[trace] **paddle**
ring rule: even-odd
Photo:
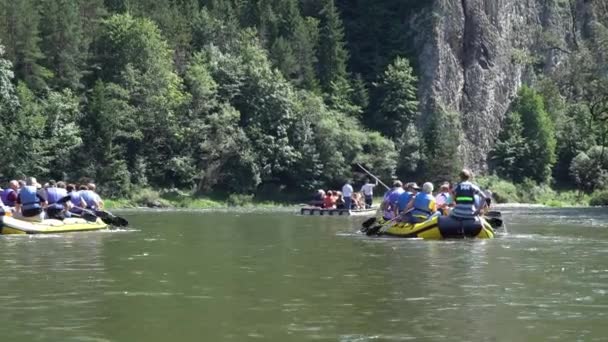
[[[129,225],[129,223],[126,219],[122,218],[104,210],[95,210],[94,213],[106,223],[118,227],[125,227]]]
[[[83,218],[87,219],[87,215],[90,218],[95,217],[95,221],[98,217],[105,223],[117,227],[123,227],[128,226],[129,222],[125,219],[121,217],[113,215],[112,213],[102,210],[92,210],[76,206],[74,208],[81,210],[83,214],[79,215]]]
[[[98,217],[91,212],[87,210],[83,210],[82,213],[83,214],[79,214],[71,212],[70,215],[74,217],[77,217],[82,218],[89,222],[96,222],[98,218]]]
[[[360,168],[366,173],[373,178],[380,184],[386,188],[386,190],[390,191],[391,189],[376,176],[369,171],[360,164],[356,162],[356,165]],[[372,217],[363,222],[361,232],[365,232],[377,221],[377,217]]]
[[[377,181],[378,181],[378,183],[385,187],[387,190],[391,190],[386,184],[381,181],[378,177],[374,175],[362,166],[361,164],[357,163],[355,164],[358,166],[366,173]]]
[[[493,229],[498,229],[503,228],[504,223],[502,219],[502,215],[501,212],[495,211],[490,211],[484,215],[484,219],[491,225]]]
[[[401,213],[392,219],[381,224],[365,230],[362,229],[361,232],[365,232],[367,236],[375,235],[379,235],[388,229],[389,226],[397,220],[401,218],[405,218],[405,214],[406,215],[415,209],[416,208],[410,208],[410,209]],[[386,229],[380,230],[385,227],[387,227]]]

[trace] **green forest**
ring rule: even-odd
[[[95,180],[106,197],[128,197],[135,188],[186,189],[196,194],[309,194],[316,188],[336,187],[355,176],[357,162],[386,179],[450,181],[464,165],[458,154],[460,121],[458,112],[421,113],[418,95],[419,63],[403,15],[422,11],[429,1],[414,0],[65,0],[0,0],[0,180],[32,175],[42,179]],[[608,28],[598,21],[574,50],[568,51],[568,61],[549,73],[542,73],[535,51],[513,53],[513,58],[539,68],[538,76],[520,89],[504,121],[503,128],[488,161],[490,176],[516,184],[546,185],[588,193],[608,188]]]

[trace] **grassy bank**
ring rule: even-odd
[[[495,176],[488,176],[484,177],[478,177],[475,181],[484,189],[488,189],[492,191],[495,202],[500,203],[517,203],[540,204],[553,207],[576,206],[603,205],[608,205],[608,193],[599,191],[589,194],[580,191],[572,190],[556,190],[545,184],[540,185],[532,182],[525,182],[521,184],[515,184],[499,178]]]
[[[233,194],[226,197],[213,197],[195,196],[189,193],[175,190],[171,191],[158,191],[150,189],[142,189],[134,193],[130,198],[108,199],[104,200],[107,209],[130,208],[146,207],[149,208],[168,208],[191,209],[216,209],[234,207],[244,207],[269,208],[293,206],[297,204],[296,202],[286,201],[276,201],[258,200],[252,195],[243,195]]]
[[[251,195],[242,195],[234,194],[227,196],[217,196],[213,197],[195,196],[190,193],[176,190],[166,191],[158,191],[150,189],[141,189],[129,198],[113,199],[105,199],[107,209],[147,207],[156,208],[203,209],[216,209],[233,207],[270,208],[295,206],[304,201],[289,197],[277,200],[261,200]],[[540,185],[529,182],[521,184],[514,184],[495,176],[477,177],[475,180],[482,188],[492,190],[495,203],[507,203],[540,204],[553,207],[582,206],[601,206],[608,205],[608,190],[598,191],[591,194],[573,190],[564,191],[556,190],[547,185]],[[382,201],[382,197],[378,197],[373,199],[375,206]]]

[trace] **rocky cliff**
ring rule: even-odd
[[[597,17],[598,9],[605,10],[607,0],[435,0],[432,6],[412,17],[410,27],[421,29],[417,44],[419,53],[420,77],[419,87],[423,117],[442,110],[460,112],[464,132],[460,147],[466,165],[480,172],[487,168],[486,159],[500,130],[501,123],[519,87],[524,83],[534,82],[538,74],[549,71],[563,61],[572,49],[576,49],[588,26]]]

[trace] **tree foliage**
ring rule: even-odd
[[[142,0],[78,0],[70,1],[0,0],[0,73],[0,141],[3,151],[0,161],[0,177],[9,178],[32,175],[73,180],[92,178],[103,184],[106,195],[123,196],[140,186],[188,188],[200,193],[258,193],[302,192],[328,186],[340,186],[344,179],[359,175],[353,166],[358,162],[385,178],[451,180],[463,164],[463,151],[467,151],[457,108],[429,108],[419,106],[417,73],[420,39],[415,28],[435,19],[424,9],[432,3],[416,0],[190,0],[168,1]],[[559,47],[562,54],[552,71],[531,78],[512,104],[490,157],[493,172],[515,181],[547,182],[553,174],[557,181],[572,183],[585,190],[605,187],[603,162],[608,142],[608,29],[600,15],[585,26],[585,36],[566,47],[548,33],[541,35],[541,49]]]
[[[526,177],[540,183],[549,180],[552,168],[556,160],[555,152],[556,142],[554,127],[549,115],[544,108],[543,98],[535,91],[525,86],[519,90],[517,99],[513,103],[504,128],[495,147],[491,157],[494,163],[495,171],[500,175],[515,181],[523,181]]]

